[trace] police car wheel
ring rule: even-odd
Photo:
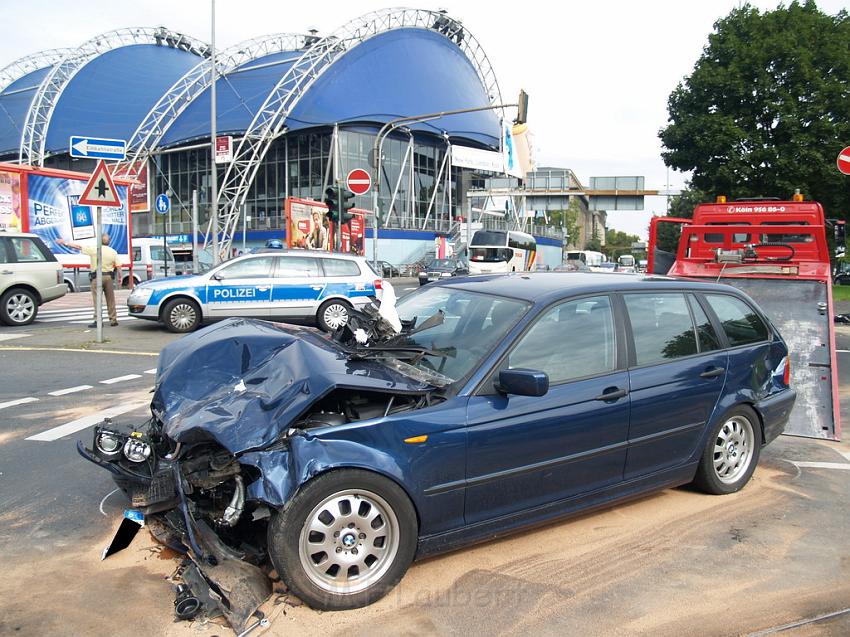
[[[200,325],[201,319],[201,312],[197,303],[189,299],[179,298],[170,301],[166,304],[162,312],[162,319],[167,329],[172,332],[179,333],[183,333],[193,331]]]
[[[346,324],[349,319],[349,311],[352,307],[345,302],[337,299],[327,301],[321,305],[317,313],[317,320],[320,327],[325,331],[332,332]]]

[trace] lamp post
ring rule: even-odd
[[[216,153],[216,140],[217,132],[216,121],[217,117],[216,108],[216,65],[215,42],[215,0],[211,0],[211,42],[210,46],[211,78],[211,182],[210,192],[211,217],[213,256],[213,265],[220,263],[220,256],[218,242],[218,210],[217,201],[218,195]]]
[[[522,92],[520,103],[491,105],[487,106],[452,110],[393,119],[384,124],[376,136],[373,148],[374,177],[373,182],[373,207],[375,218],[373,244],[373,264],[377,272],[378,262],[378,236],[381,223],[380,198],[381,170],[383,140],[392,132],[403,124],[421,123],[453,115],[522,106]]]

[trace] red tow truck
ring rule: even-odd
[[[791,202],[762,198],[727,202],[720,196],[717,202],[697,205],[692,219],[657,216],[651,220],[648,250],[648,273],[709,280],[729,284],[745,292],[758,303],[786,340],[790,353],[792,386],[797,390],[797,400],[785,434],[839,440],[841,435],[830,262],[824,211],[820,203],[804,200],[798,193]],[[681,237],[675,254],[657,249],[658,226],[665,223],[681,225]]]

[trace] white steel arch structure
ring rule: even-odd
[[[168,130],[186,108],[209,87],[212,81],[211,63],[207,60],[200,62],[178,79],[150,110],[138,126],[128,142],[128,160],[120,170],[121,174],[134,178],[138,176],[141,170]],[[275,53],[303,50],[315,36],[299,34],[278,33],[250,39],[216,53],[216,76],[224,77],[246,62]]]
[[[203,56],[207,53],[208,45],[190,36],[171,31],[163,27],[132,27],[106,32],[89,40],[79,47],[68,51],[53,67],[39,86],[28,111],[21,139],[19,154],[19,162],[42,166],[45,156],[45,145],[49,126],[57,104],[62,93],[76,74],[93,58],[108,51],[135,44],[148,44],[153,43],[182,49]]]
[[[67,55],[72,49],[63,48],[61,49],[52,49],[39,52],[20,58],[7,65],[7,66],[0,70],[0,93],[17,80],[34,71],[53,66]]]
[[[403,8],[392,8],[369,13],[351,22],[313,44],[289,69],[270,92],[243,136],[224,175],[218,195],[220,214],[216,229],[211,218],[205,238],[205,249],[210,241],[211,231],[221,235],[220,255],[229,253],[233,235],[244,203],[259,166],[275,139],[283,133],[286,118],[302,97],[325,71],[351,49],[372,37],[394,29],[411,28],[435,30],[455,42],[473,65],[486,91],[491,104],[501,104],[501,95],[495,73],[481,45],[458,21],[439,11]]]

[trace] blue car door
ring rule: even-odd
[[[275,257],[276,264],[270,308],[270,316],[275,317],[303,317],[315,315],[319,298],[325,286],[325,282],[321,274],[318,261],[315,257],[309,256],[282,255]]]
[[[631,421],[625,478],[635,478],[682,464],[695,454],[706,425],[720,396],[726,379],[727,357],[708,318],[693,296],[677,292],[652,292],[623,295],[631,328],[633,347],[633,365],[630,371]]]
[[[470,524],[565,499],[618,483],[623,478],[629,417],[628,374],[624,367],[622,348],[618,348],[611,300],[603,295],[567,301],[546,309],[524,334],[520,336],[494,371],[491,381],[498,379],[498,370],[506,368],[525,368],[547,372],[550,383],[548,394],[538,397],[500,394],[489,381],[468,403],[467,422],[467,494],[465,512],[466,523]]]
[[[207,284],[206,295],[206,313],[212,318],[239,317],[251,317],[264,318],[269,316],[269,302],[271,297],[272,281],[271,277],[272,265],[272,258],[267,256],[251,256],[233,261],[212,272]]]

